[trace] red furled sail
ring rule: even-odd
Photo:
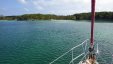
[[[92,49],[94,45],[94,28],[95,16],[95,3],[96,1],[95,0],[91,0],[91,37],[90,44]]]

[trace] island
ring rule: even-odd
[[[91,20],[91,13],[90,12],[88,13],[81,13],[70,15],[65,16],[61,15],[47,14],[27,14],[16,16],[2,16],[1,14],[0,19],[1,20],[15,20],[20,21],[27,20],[25,21],[30,20],[32,21],[37,20]],[[108,20],[112,21],[113,19],[113,12],[96,12],[95,18],[97,19],[95,20]]]

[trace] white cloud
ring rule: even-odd
[[[32,2],[34,6],[37,10],[43,10],[44,9],[43,6],[43,2],[42,4],[39,2],[32,1],[34,2]]]
[[[27,3],[27,0],[18,0],[20,3],[25,4]]]
[[[28,8],[24,8],[25,11],[29,12],[30,10]]]
[[[57,14],[63,14],[63,15],[67,14],[71,14],[85,12],[90,12],[91,4],[91,0],[19,0],[21,3],[26,4],[27,2],[28,7],[31,6],[29,7],[33,6],[31,7],[38,12],[36,13],[47,13],[50,14],[48,13]],[[113,3],[112,5],[113,1],[113,0],[96,0],[96,11],[113,11]]]
[[[0,8],[0,15],[4,14],[3,15],[5,14],[3,13],[7,13],[11,11],[5,8]]]
[[[112,5],[113,1],[113,0],[97,0],[96,5],[96,10],[99,11],[113,11],[113,3]]]
[[[32,2],[34,5],[34,7],[40,8],[46,11],[47,14],[47,10],[49,14],[50,12],[54,14],[65,14],[63,15],[68,14],[72,14],[80,12],[84,11],[82,12],[86,12],[87,11],[85,10],[90,11],[90,0],[47,0],[49,1],[45,0],[39,0],[41,1],[37,0],[32,0]]]

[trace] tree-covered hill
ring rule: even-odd
[[[65,16],[61,16],[49,14],[26,14],[18,16],[0,16],[0,20],[20,20],[18,21],[25,20],[49,20],[53,19],[58,20],[90,20],[91,18],[91,13],[78,13],[80,14],[69,15]],[[96,12],[96,20],[113,20],[113,12]]]
[[[95,16],[96,18],[96,20],[113,20],[113,12],[96,12]],[[74,14],[73,16],[75,16],[77,20],[90,20],[91,18],[91,13],[82,13],[78,14]]]
[[[59,20],[75,20],[76,19],[75,16],[70,15],[68,16],[60,16],[49,14],[23,14],[25,15],[17,16],[4,16],[0,17],[0,20],[48,20],[52,19]]]

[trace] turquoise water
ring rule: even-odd
[[[77,21],[65,20],[56,21],[52,20],[54,21],[32,21],[34,22],[26,21],[19,22],[13,21],[0,21],[0,64],[47,64],[58,57],[71,48],[83,42],[84,40],[89,38],[90,36],[90,22],[81,21]],[[113,54],[113,23],[95,23],[95,42],[99,42],[100,56],[102,56],[104,60],[107,60],[104,62],[108,62],[108,64],[110,64],[111,60],[111,54]],[[68,64],[71,58],[69,57],[71,56],[70,53],[67,57],[63,58],[59,61],[58,61],[54,64]],[[81,50],[80,51],[80,47],[76,53],[75,51],[75,55],[79,54]],[[99,63],[102,64],[104,63]],[[101,61],[100,59],[99,61]],[[76,62],[74,63],[76,64]]]

